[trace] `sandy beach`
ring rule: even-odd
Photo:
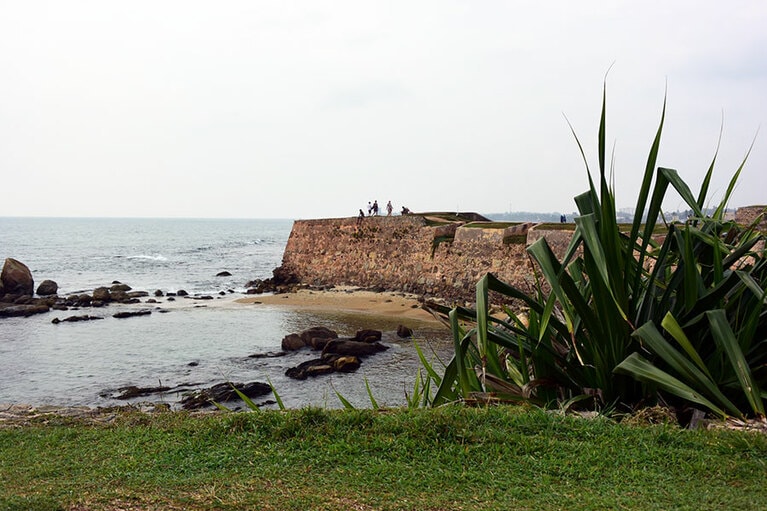
[[[296,309],[346,311],[412,319],[423,321],[438,322],[431,314],[422,308],[417,296],[396,292],[377,292],[348,288],[339,287],[329,290],[313,290],[303,289],[293,293],[270,295],[259,295],[234,300],[238,303],[248,304],[291,307]]]

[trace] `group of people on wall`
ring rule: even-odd
[[[369,200],[367,207],[367,216],[379,216],[379,206],[377,200],[370,202]],[[392,201],[388,201],[385,207],[386,211],[386,216],[392,216],[394,208],[391,202]],[[359,224],[366,216],[364,210],[360,209],[357,219]],[[407,207],[403,206],[401,212],[402,215],[410,214],[410,211]]]

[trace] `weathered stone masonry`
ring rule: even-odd
[[[418,215],[388,217],[368,217],[358,226],[355,218],[304,220],[295,222],[283,257],[283,270],[295,275],[301,282],[317,286],[345,285],[403,291],[455,300],[473,301],[476,282],[488,272],[492,272],[501,279],[526,289],[530,287],[533,278],[529,259],[525,251],[528,235],[528,223],[508,228],[482,228],[479,223],[460,224],[460,222],[434,225],[428,219]],[[569,241],[569,233],[554,232],[565,240],[564,245]],[[551,239],[555,247],[562,244],[557,240]]]
[[[476,282],[488,272],[521,289],[530,291],[534,280],[532,265],[525,248],[541,237],[545,237],[557,256],[561,258],[571,238],[573,226],[520,224],[511,226],[463,220],[454,222],[444,214],[435,219],[426,214],[386,217],[366,217],[358,226],[356,218],[301,220],[295,222],[284,253],[282,271],[297,278],[300,282],[316,286],[345,285],[411,292],[416,294],[468,302],[474,302]],[[766,209],[763,205],[738,209],[735,220],[747,225]]]

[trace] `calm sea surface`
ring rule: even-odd
[[[362,314],[310,313],[281,308],[234,303],[250,280],[270,277],[273,269],[279,266],[293,221],[289,220],[0,218],[0,261],[11,256],[25,263],[32,271],[36,285],[46,278],[58,282],[60,296],[85,291],[119,280],[137,290],[186,291],[193,295],[213,295],[215,300],[201,301],[179,299],[172,303],[160,298],[152,315],[120,320],[111,317],[116,311],[138,306],[113,305],[105,308],[76,311],[55,311],[26,318],[0,318],[0,403],[16,403],[103,406],[126,403],[112,398],[117,389],[126,385],[202,388],[224,381],[272,381],[287,406],[340,406],[336,390],[359,407],[370,405],[365,386],[366,377],[379,404],[402,405],[413,384],[418,362],[412,341],[399,339],[393,334],[399,321]],[[283,371],[318,354],[303,351],[280,357],[252,358],[248,356],[278,351],[283,336],[318,324],[350,336],[360,327],[384,330],[384,340],[392,349],[365,360],[359,372],[299,381],[287,379]],[[447,332],[430,324],[411,322],[418,343],[445,356],[449,346]],[[52,319],[87,313],[105,318],[97,321],[51,324]],[[138,399],[177,403],[182,395],[174,393]],[[222,270],[231,273],[231,277],[215,277]]]

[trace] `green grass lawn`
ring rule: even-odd
[[[519,408],[498,407],[486,409],[447,407],[435,410],[343,411],[308,409],[283,412],[241,413],[194,417],[184,413],[124,414],[111,424],[97,425],[80,420],[57,418],[41,424],[0,429],[0,510],[190,509],[338,509],[497,510],[604,509],[764,509],[767,505],[767,435],[729,431],[687,431],[668,426],[629,427],[603,419],[586,420]]]

